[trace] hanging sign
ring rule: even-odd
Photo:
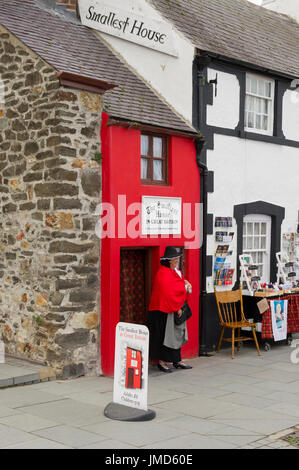
[[[79,10],[82,24],[89,27],[119,38],[138,44],[145,47],[153,49],[172,56],[179,56],[174,46],[174,37],[172,28],[169,24],[138,15],[131,11],[127,11],[104,3],[100,0],[79,0]]]
[[[181,235],[182,204],[182,199],[180,198],[157,197],[147,196],[142,196],[142,235]]]
[[[288,304],[288,300],[276,300],[270,302],[271,306],[272,322],[272,327],[274,339],[275,341],[279,341],[286,340],[287,336],[287,326]]]
[[[126,406],[143,410],[147,410],[148,374],[149,338],[149,331],[146,326],[119,322],[116,328],[115,358],[114,385],[113,402]]]

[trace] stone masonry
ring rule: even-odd
[[[17,356],[43,362],[54,368],[58,377],[68,377],[99,372],[100,256],[100,242],[95,233],[96,216],[95,209],[101,201],[101,150],[100,137],[101,97],[95,94],[60,86],[55,70],[0,26],[0,94],[2,82],[4,92],[0,98],[0,336],[5,343],[7,352]]]

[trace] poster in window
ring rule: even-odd
[[[270,302],[271,306],[272,322],[272,326],[273,336],[275,341],[279,341],[286,340],[287,336],[287,326],[288,304],[288,300],[276,300]]]

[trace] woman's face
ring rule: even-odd
[[[278,303],[276,307],[276,314],[281,314],[282,308],[281,309],[281,304]]]
[[[175,258],[175,259],[170,260],[170,268],[173,269],[177,268],[179,263],[179,258]]]

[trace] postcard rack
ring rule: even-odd
[[[260,289],[261,287],[260,283],[261,279],[258,275],[258,266],[254,265],[251,255],[245,254],[239,255],[240,265],[240,272],[241,270],[240,280],[243,292],[243,293],[248,295],[253,296],[255,291]]]
[[[295,269],[295,262],[291,261],[290,261],[289,257],[285,253],[279,252],[276,255],[278,272],[277,270],[277,284],[284,284],[290,283],[294,286],[296,286],[297,282],[297,275]]]

